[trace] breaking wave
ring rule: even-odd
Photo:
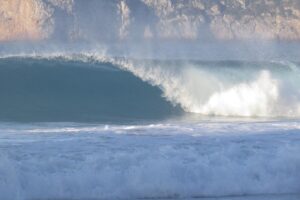
[[[34,110],[49,117],[52,113],[53,117],[44,121],[51,121],[58,116],[64,121],[68,120],[68,112],[89,119],[111,119],[119,117],[141,119],[152,119],[177,115],[183,111],[208,116],[265,117],[298,117],[300,113],[300,92],[298,88],[300,75],[298,63],[284,62],[213,61],[208,62],[185,60],[150,60],[130,59],[111,57],[93,53],[85,53],[75,54],[57,53],[52,54],[5,56],[0,59],[1,71],[1,87],[4,88],[5,94],[1,99],[1,109],[5,116],[20,117],[26,112],[30,113]],[[16,95],[25,92],[21,99]],[[32,102],[42,104],[36,106]],[[12,100],[17,102],[12,105]],[[20,115],[20,109],[24,111]],[[16,109],[13,111],[6,108]],[[19,91],[12,91],[18,88]],[[13,116],[13,112],[18,113]]]

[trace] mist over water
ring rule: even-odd
[[[131,1],[121,0],[104,1],[92,0],[87,1],[83,0],[13,0],[9,3],[5,2],[0,3],[2,17],[0,23],[0,54],[14,53],[53,52],[71,51],[75,52],[82,51],[106,51],[109,56],[120,56],[144,58],[154,58],[216,60],[281,60],[299,61],[299,32],[298,19],[299,3],[292,1],[278,3],[271,1],[267,3],[262,0],[257,0],[252,2],[240,1],[224,2],[226,1],[190,0],[183,2],[179,0],[172,1],[138,0]],[[261,5],[259,10],[256,5]]]
[[[24,200],[39,199],[181,199],[260,200],[273,199],[284,200],[299,199],[300,183],[299,135],[300,129],[300,5],[299,1],[235,0],[27,0],[0,0],[0,199]]]
[[[120,58],[109,57],[104,54],[90,53],[71,54],[66,53],[38,54],[30,54],[2,57],[1,61],[2,67],[2,89],[7,92],[1,100],[3,120],[28,120],[32,119],[40,121],[49,120],[60,121],[60,117],[55,119],[57,112],[62,112],[61,119],[66,121],[79,120],[95,121],[132,118],[149,119],[161,119],[185,112],[197,114],[201,116],[254,117],[263,117],[274,118],[279,117],[298,118],[300,113],[299,68],[297,62],[259,61],[204,61],[182,60],[155,60]],[[31,98],[38,104],[33,106]],[[16,94],[8,92],[16,90]],[[25,113],[20,115],[21,109]],[[83,112],[87,113],[85,115],[79,114]],[[24,74],[20,78],[19,74]],[[39,87],[34,87],[35,83]]]

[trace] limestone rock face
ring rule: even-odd
[[[242,39],[293,40],[300,40],[300,1],[296,0],[284,0],[280,1],[272,0],[171,0],[143,0],[146,4],[154,9],[159,19],[157,26],[160,36],[187,38],[199,38],[207,29],[216,39],[225,40]]]
[[[67,11],[68,12],[72,12],[73,8],[74,0],[47,0],[44,2],[48,2],[54,6],[62,9]]]
[[[0,41],[21,40],[40,40],[47,39],[64,35],[67,39],[74,40],[80,39],[109,40],[146,39],[175,40],[196,40],[208,38],[218,40],[250,40],[254,39],[271,40],[300,40],[300,1],[296,0],[185,0],[112,0],[106,1],[92,0],[0,0]]]
[[[51,34],[50,26],[51,22],[50,16],[51,14],[51,10],[49,10],[38,0],[0,0],[0,40],[18,40],[27,39],[38,40],[46,38]],[[49,23],[46,28],[46,23]]]
[[[205,9],[204,3],[203,5],[200,1],[181,1],[179,0],[175,2],[170,0],[143,0],[144,3],[152,9],[156,15],[158,20],[155,25],[157,36],[161,38],[172,39],[179,39],[177,38],[186,39],[197,39],[200,32],[201,26],[205,23],[204,13],[200,11]]]
[[[129,33],[128,31],[128,27],[129,27],[131,22],[130,15],[130,10],[128,6],[125,1],[120,1],[120,3],[118,5],[118,9],[120,17],[121,23],[119,30],[119,36],[122,40],[123,39],[127,37]]]
[[[221,15],[210,15],[210,20],[208,21],[212,34],[214,34],[216,38],[229,40],[232,39],[263,39],[272,40],[276,39],[285,40],[300,40],[300,17],[299,13],[300,9],[300,2],[295,0],[285,0],[281,1],[269,0],[255,0],[251,1],[243,0],[232,0],[230,4],[225,1],[220,2],[223,7],[223,11]]]
[[[41,40],[49,38],[53,34],[55,27],[55,9],[59,9],[70,14],[71,14],[74,2],[74,0],[0,0],[0,41],[28,40]]]

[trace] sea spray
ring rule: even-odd
[[[128,71],[144,81],[159,88],[163,92],[162,96],[168,101],[174,105],[179,105],[187,112],[211,116],[269,117],[296,117],[300,115],[300,92],[297,87],[299,74],[297,63],[277,62],[251,62],[235,61],[209,62],[154,60],[147,60],[113,57],[109,56],[104,53],[87,52],[76,53],[60,52],[48,54],[47,53],[38,55],[34,54],[12,55],[2,57],[2,62],[9,57],[53,60],[53,61],[60,60],[64,62],[77,62],[92,63],[94,67],[107,64],[115,66],[123,70]]]

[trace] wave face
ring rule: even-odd
[[[110,120],[121,118],[128,119],[160,119],[180,114],[183,110],[188,113],[194,113],[204,116],[257,117],[300,117],[300,90],[298,89],[300,72],[297,64],[289,62],[251,62],[233,61],[211,62],[168,60],[143,60],[107,57],[99,54],[82,53],[80,54],[53,54],[29,55],[21,57],[2,57],[1,62],[1,85],[3,93],[0,104],[2,112],[0,118],[4,120],[19,120],[28,119],[45,121]]]
[[[104,54],[84,51],[75,54],[67,52],[12,55],[0,56],[0,198],[5,199],[182,199],[206,198],[229,199],[299,199],[300,183],[299,136],[300,124],[299,119],[290,119],[290,117],[299,118],[299,64],[288,62],[205,61],[182,60],[152,60],[115,57]],[[226,116],[219,118],[210,116]]]
[[[1,90],[0,107],[0,120],[5,121],[91,121],[112,122],[128,120],[147,119],[161,119],[176,113],[180,112],[180,109],[173,106],[162,98],[160,90],[142,81],[128,72],[121,70],[110,63],[103,62],[93,63],[85,63],[81,61],[60,59],[60,58],[47,59],[35,58],[22,58],[11,58],[1,59],[0,64],[0,86]]]

